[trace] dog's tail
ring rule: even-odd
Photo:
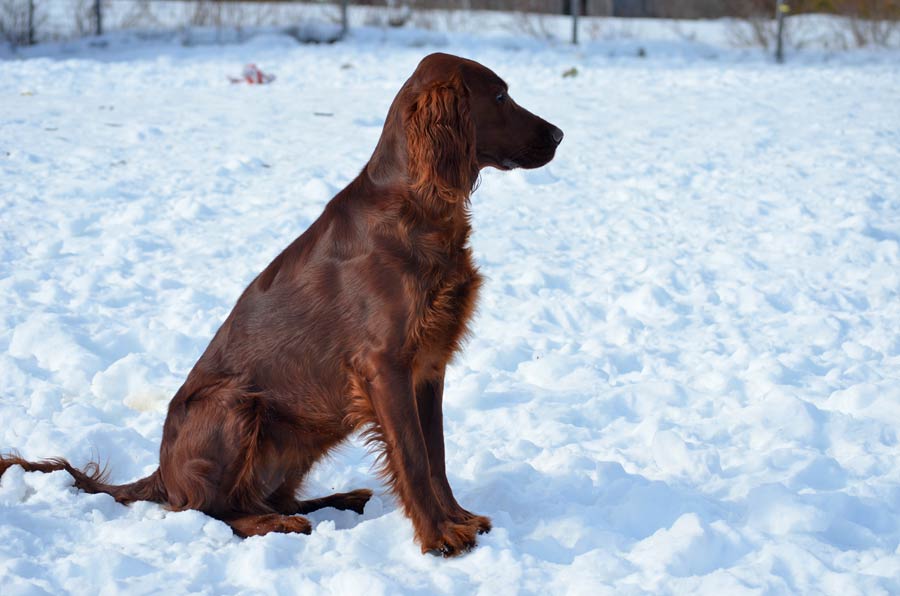
[[[46,473],[65,469],[74,479],[76,487],[88,493],[105,493],[113,496],[116,501],[127,504],[137,501],[167,502],[167,493],[158,468],[149,476],[131,483],[122,485],[113,485],[105,483],[109,472],[95,462],[91,462],[82,469],[76,468],[63,458],[53,458],[36,462],[31,462],[19,457],[17,453],[0,454],[0,478],[12,466],[17,465],[29,472],[36,471]]]

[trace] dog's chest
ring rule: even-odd
[[[482,281],[481,277],[474,266],[470,251],[466,249],[455,262],[424,288],[415,312],[410,337],[416,345],[412,346],[419,360],[433,361],[438,364],[445,364],[459,348],[465,336],[476,305],[478,291]]]

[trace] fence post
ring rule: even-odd
[[[95,26],[94,31],[95,35],[99,36],[103,34],[102,21],[102,15],[101,0],[94,0],[93,12],[94,14],[94,24]]]
[[[34,14],[34,0],[28,0],[27,25],[27,44],[32,46],[35,42]]]
[[[347,36],[349,30],[348,15],[348,4],[349,0],[341,0],[341,39]]]
[[[776,4],[777,33],[776,48],[776,53],[775,58],[778,63],[784,63],[783,44],[784,20],[790,9],[785,0],[778,0]]]
[[[578,18],[579,18],[583,3],[586,8],[587,0],[564,0],[563,5],[563,15],[566,15],[566,10],[570,11],[572,18],[572,33],[571,42],[574,46],[578,44]]]
[[[578,42],[578,16],[580,11],[581,5],[581,0],[570,0],[570,4],[572,15],[572,44],[577,46]]]

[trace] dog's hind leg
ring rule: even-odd
[[[344,493],[338,493],[319,498],[307,500],[297,500],[295,494],[299,483],[287,482],[268,498],[268,503],[272,509],[284,515],[305,514],[325,508],[330,507],[341,510],[349,510],[362,514],[366,504],[372,496],[372,491],[368,489],[359,489]]]
[[[365,505],[373,495],[372,491],[368,489],[359,489],[344,493],[337,493],[324,497],[296,502],[296,513],[305,514],[324,508],[331,507],[340,510],[350,510],[362,515],[364,511]]]

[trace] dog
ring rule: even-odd
[[[490,531],[491,521],[458,505],[446,476],[442,414],[445,369],[464,339],[482,281],[470,250],[470,197],[482,168],[537,168],[551,161],[564,135],[560,129],[521,107],[509,96],[507,84],[488,68],[464,58],[438,53],[425,56],[393,101],[374,153],[359,175],[329,202],[320,217],[252,280],[170,403],[163,430],[159,468],[149,476],[126,485],[107,485],[105,471],[93,462],[81,470],[60,458],[31,463],[13,453],[0,458],[0,474],[14,464],[30,471],[68,470],[78,488],[90,493],[108,493],[124,505],[141,499],[161,503],[173,510],[197,509],[228,524],[238,536],[312,531],[309,521],[299,515],[328,506],[361,513],[372,492],[362,489],[301,502],[295,495],[312,465],[357,430],[379,452],[381,476],[402,504],[422,551],[453,557],[474,547],[477,534]]]

